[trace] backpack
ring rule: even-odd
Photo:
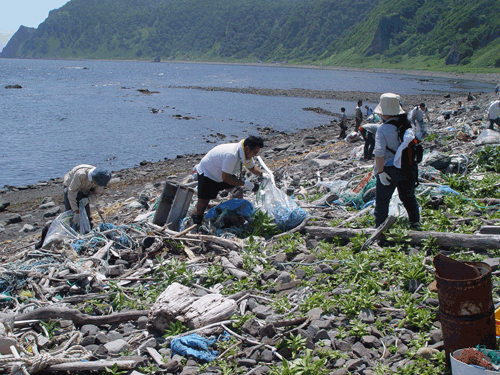
[[[419,140],[415,137],[402,152],[401,163],[401,169],[407,169],[418,165],[422,161],[423,157],[423,148]],[[411,123],[408,121],[398,121],[390,120],[386,123],[396,126],[398,130],[398,139],[402,142],[407,129],[411,128]],[[391,149],[386,146],[386,149],[392,153],[396,155],[396,151]]]

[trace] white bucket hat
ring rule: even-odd
[[[393,116],[403,114],[405,113],[400,104],[400,96],[396,94],[390,93],[385,93],[381,95],[379,105],[375,108],[374,112],[381,115],[388,115]]]

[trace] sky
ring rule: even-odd
[[[0,0],[0,51],[5,46],[12,35],[18,30],[21,25],[28,27],[32,27],[36,28],[48,17],[49,11],[59,8],[68,2],[70,0]]]

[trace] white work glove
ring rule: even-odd
[[[84,207],[85,206],[89,204],[90,202],[89,203],[89,198],[82,198],[80,201],[81,205],[82,203]]]
[[[80,213],[74,213],[73,219],[72,220],[74,224],[78,224],[79,226],[80,220]]]
[[[379,179],[382,184],[386,186],[388,186],[392,183],[390,181],[391,179],[388,174],[384,171],[384,172],[378,174]]]
[[[262,178],[265,179],[271,179],[271,175],[269,173],[265,172],[262,173]]]
[[[248,190],[253,190],[254,188],[254,184],[248,180],[244,182],[244,186],[243,187]]]

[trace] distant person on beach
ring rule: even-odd
[[[367,161],[373,159],[373,152],[375,144],[375,138],[377,131],[381,124],[375,123],[370,123],[360,126],[359,130],[365,142],[364,147],[364,160]]]
[[[64,203],[66,211],[72,210],[74,214],[73,219],[73,224],[80,225],[80,203],[85,209],[89,219],[91,229],[92,227],[90,208],[90,202],[95,203],[98,197],[102,195],[104,190],[111,178],[111,173],[106,170],[89,165],[83,164],[75,167],[64,176],[63,185]]]
[[[471,92],[469,92],[467,97],[467,101],[471,101],[475,100],[475,97],[473,96]]]
[[[413,108],[410,112],[408,116],[410,121],[415,128],[415,133],[420,140],[424,138],[428,134],[424,122],[424,116],[427,120],[428,123],[430,120],[428,109],[426,107],[425,103],[420,103],[420,105]]]
[[[490,122],[489,130],[490,129],[494,129],[494,124],[498,124],[496,125],[500,127],[500,100],[496,100],[491,103],[488,109],[488,118]]]
[[[498,93],[500,89],[500,83],[496,85],[498,86],[495,87],[495,93]]]
[[[355,131],[357,131],[361,125],[363,118],[362,109],[361,111],[362,105],[362,100],[358,100],[357,105],[355,112]]]
[[[375,156],[374,170],[377,177],[376,189],[375,224],[377,228],[384,223],[388,216],[390,202],[396,187],[398,191],[399,197],[408,214],[412,229],[420,229],[420,219],[419,206],[415,194],[415,189],[418,177],[417,165],[403,167],[401,153],[407,145],[403,141],[407,140],[407,132],[410,138],[414,139],[413,130],[405,112],[400,105],[398,95],[391,93],[386,93],[381,96],[379,105],[375,109],[375,113],[381,115],[384,122],[378,129],[375,138],[374,156]],[[399,131],[400,126],[406,129],[404,139],[400,140]]]
[[[340,119],[339,122],[339,126],[341,130],[341,131],[338,138],[340,139],[344,139],[346,136],[346,131],[348,127],[347,120],[347,116],[345,112],[345,108],[343,106],[341,109]]]
[[[215,199],[220,191],[241,187],[254,192],[258,189],[258,185],[243,179],[243,166],[254,175],[265,178],[271,178],[268,174],[262,171],[254,162],[253,157],[257,156],[259,152],[264,146],[264,140],[259,137],[251,136],[237,143],[222,144],[215,147],[206,154],[195,168],[197,173],[198,185],[198,200],[191,216],[193,224],[202,224],[205,212],[211,199]]]
[[[368,117],[374,113],[372,112],[374,112],[372,108],[367,105],[365,105],[366,112],[366,116]]]

